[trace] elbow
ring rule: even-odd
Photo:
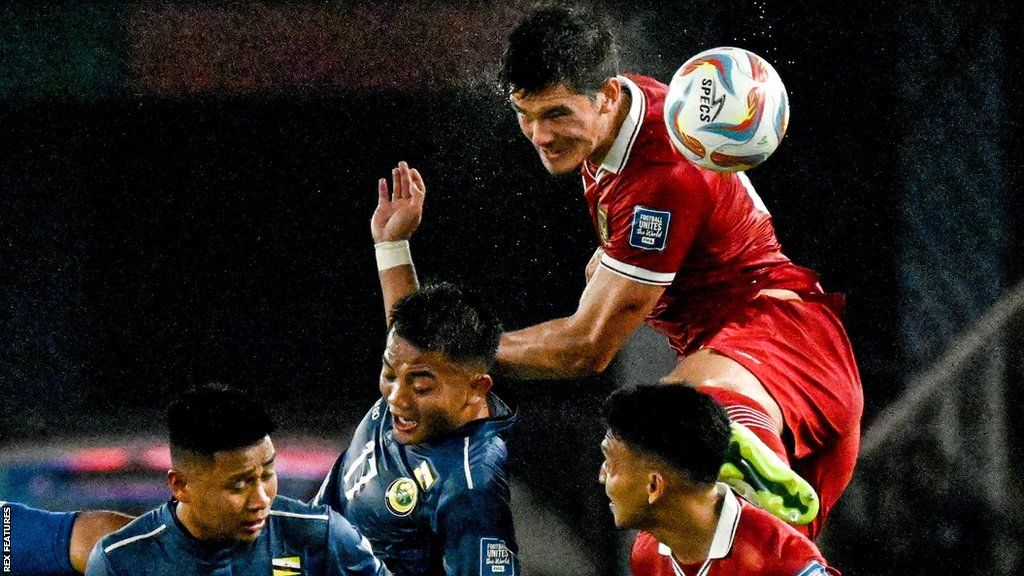
[[[576,349],[574,354],[569,363],[571,367],[573,375],[580,376],[589,376],[601,374],[606,371],[611,364],[615,356],[616,350],[610,350],[597,341],[590,340],[584,342]]]

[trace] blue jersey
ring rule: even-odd
[[[380,399],[360,423],[347,450],[339,457],[313,502],[327,504],[344,515],[371,541],[375,553],[396,576],[440,575],[461,576],[515,576],[518,571],[517,550],[510,507],[510,492],[505,473],[507,454],[504,442],[498,434],[512,423],[515,414],[493,394],[488,397],[492,417],[472,422],[460,429],[437,440],[417,445],[404,445],[394,440],[391,415],[386,403]]]
[[[0,572],[26,576],[54,576],[77,575],[70,562],[70,550],[71,534],[77,512],[51,512],[35,509],[16,503],[0,502],[0,524],[2,528],[2,561]]]
[[[388,573],[380,561],[373,557],[367,541],[343,518],[326,507],[315,507],[284,497],[277,497],[273,502],[267,524],[254,542],[225,544],[201,541],[190,535],[175,517],[174,500],[135,520],[120,530],[103,538],[93,550],[88,563],[87,576],[193,576],[218,574],[236,576],[293,576],[308,575],[380,576]]]

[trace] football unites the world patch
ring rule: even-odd
[[[404,517],[411,513],[417,504],[418,496],[418,488],[416,483],[412,479],[403,477],[392,482],[385,494],[385,502],[389,511],[397,516]]]
[[[648,250],[663,250],[666,245],[668,230],[672,212],[655,210],[641,206],[634,207],[629,241],[629,245],[633,247]]]
[[[480,543],[480,576],[515,576],[514,554],[508,549],[503,540],[492,538],[481,538]]]

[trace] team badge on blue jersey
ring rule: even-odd
[[[663,250],[666,245],[668,230],[671,217],[671,213],[667,211],[659,211],[637,205],[634,209],[629,242],[630,246],[647,250]]]
[[[297,556],[293,557],[272,558],[273,573],[273,576],[301,576],[301,558]]]
[[[513,553],[508,549],[503,540],[492,538],[481,538],[480,543],[480,576],[515,576],[515,565],[513,561]]]
[[[825,567],[820,563],[816,561],[812,561],[795,576],[828,576],[828,573]]]
[[[410,514],[417,504],[418,496],[418,488],[416,483],[412,479],[403,477],[392,482],[385,494],[385,502],[389,511],[396,515],[401,517]]]

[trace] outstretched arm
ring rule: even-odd
[[[380,179],[378,183],[378,204],[371,220],[371,231],[375,244],[379,278],[382,290],[386,319],[389,325],[391,312],[396,302],[419,287],[419,282],[412,262],[408,241],[419,225],[422,219],[425,186],[422,177],[416,169],[410,169],[405,161],[392,170],[392,189],[390,193],[386,179]]]
[[[133,517],[110,511],[87,511],[78,515],[72,529],[69,555],[71,563],[75,570],[81,573],[85,573],[88,558],[95,544],[106,535],[119,529],[131,521]]]
[[[603,267],[597,267],[583,293],[577,310],[572,316],[553,320],[520,330],[503,334],[500,342],[497,359],[501,371],[518,378],[541,379],[578,377],[603,372],[633,331],[644,321],[664,291],[665,287],[645,284],[620,276]]]

